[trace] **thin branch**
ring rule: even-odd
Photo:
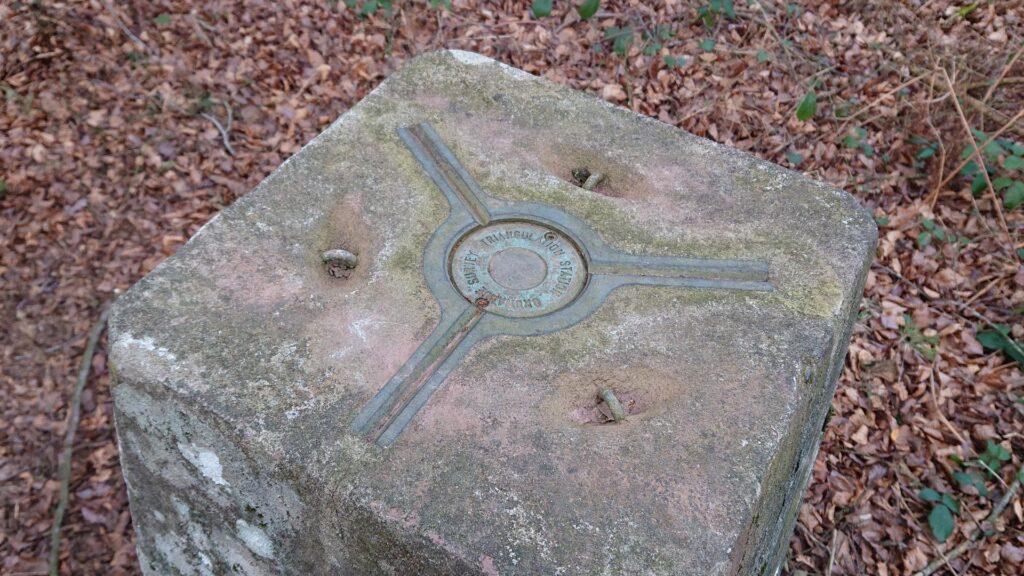
[[[928,200],[929,208],[933,210],[936,202],[941,192],[943,179],[947,156],[946,149],[941,136],[941,132],[937,129],[932,121],[931,112],[931,102],[934,92],[935,75],[934,70],[929,79],[928,99],[925,103],[925,118],[928,125],[936,139],[940,153],[940,162],[936,184]]]
[[[204,112],[200,112],[199,115],[213,123],[220,133],[221,135],[223,144],[229,155],[234,156],[235,152],[230,143],[228,133],[231,128],[233,117],[233,111],[231,107],[225,103],[223,105],[227,112],[226,127],[219,122],[217,118],[210,114]]]
[[[931,369],[929,373],[929,386],[934,406],[937,414],[940,420],[955,437],[960,441],[961,445],[971,449],[971,445],[959,432],[946,417],[939,403],[940,399],[938,393],[936,383],[935,373],[938,369],[938,361],[941,355],[937,353],[932,363]]]
[[[826,576],[831,576],[835,560],[836,548],[838,536],[838,530],[833,529],[833,535],[831,540],[831,544],[829,550],[829,560],[826,572]]]
[[[853,114],[847,117],[837,131],[837,134],[843,135],[846,129],[852,121],[856,117],[880,104],[886,98],[916,83],[930,74],[921,74],[886,92],[880,95],[869,104],[865,106]]]
[[[999,222],[1008,239],[1012,242],[1013,238],[1009,231],[1005,216],[1002,210],[1002,205],[989,176],[985,162],[970,127],[959,101],[955,96],[956,92],[952,82],[944,67],[942,73],[948,89],[950,93],[954,95],[952,101],[955,107],[962,125],[971,143],[974,148],[973,153],[979,164],[983,175],[986,181]]]
[[[995,109],[983,102],[974,98],[967,94],[964,94],[964,101],[984,115],[1000,123],[1007,124],[1012,124],[1007,115]],[[1024,136],[1024,126],[1011,125],[1010,128],[1019,135]]]
[[[987,103],[995,90],[999,85],[1017,60],[1024,52],[1024,45],[1022,45],[1020,49],[1015,53],[1004,67],[999,75],[985,93],[981,101],[983,103]]]
[[[74,437],[79,423],[81,412],[81,395],[90,373],[93,358],[97,344],[106,324],[110,309],[108,304],[103,310],[90,332],[86,347],[81,360],[78,378],[69,403],[69,413],[58,474],[60,485],[59,498],[51,530],[49,566],[49,576],[57,576],[59,571],[60,557],[60,533],[63,520],[68,505]]]
[[[108,2],[104,0],[103,4],[109,13],[114,22],[125,35],[143,49],[152,54],[159,54],[157,51],[151,48],[140,38],[131,31],[120,19],[117,15],[112,5]]]
[[[979,82],[975,82],[964,85],[964,90],[973,90],[979,88],[992,86],[995,81],[991,80],[986,80]],[[1019,76],[1015,77],[1011,77],[1001,78],[1000,85],[1024,83],[1024,77]]]

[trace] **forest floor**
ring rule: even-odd
[[[853,193],[875,213],[881,234],[854,337],[787,561],[786,573],[907,575],[929,568],[940,574],[1022,574],[1024,509],[1019,476],[1024,458],[1024,323],[1024,208],[1018,207],[1024,194],[1024,5],[1019,2],[773,2],[601,2],[596,15],[582,20],[571,2],[556,2],[552,14],[537,16],[528,2],[455,0],[451,3],[366,1],[134,2],[88,0],[72,2],[3,2],[0,7],[0,328],[0,574],[45,574],[58,491],[58,466],[72,394],[90,329],[104,305],[181,246],[205,221],[257,183],[415,54],[444,47],[476,51],[727,145],[809,174]],[[71,467],[70,508],[61,531],[61,574],[137,574],[134,540],[113,426],[105,341],[101,339],[83,395]]]

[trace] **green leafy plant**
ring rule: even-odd
[[[373,15],[380,11],[389,16],[394,12],[394,0],[368,0],[364,2],[357,0],[345,0],[345,5],[350,9],[357,10],[357,13],[360,18],[365,18]]]
[[[969,4],[962,6],[956,10],[958,16],[962,19],[966,19],[967,16],[977,8],[980,2],[974,2]]]
[[[725,17],[729,19],[735,19],[736,15],[733,0],[712,0],[707,4],[703,5],[698,8],[698,17],[707,28],[713,28],[719,17]]]
[[[968,162],[961,171],[961,175],[970,180],[971,191],[976,196],[980,196],[987,187],[990,179],[995,190],[1001,196],[1004,207],[1013,210],[1024,203],[1024,145],[1007,139],[997,138],[986,144],[981,151],[987,171],[987,176],[975,159]],[[961,153],[961,161],[975,156],[976,144],[970,144]],[[974,136],[979,142],[986,142],[989,138],[984,132],[973,130]]]
[[[155,17],[153,21],[157,26],[162,27],[170,25],[172,21],[172,16],[168,13],[164,12]]]
[[[714,50],[716,43],[715,39],[711,38],[706,38],[701,41],[700,45],[701,49],[705,52],[711,52]]]
[[[940,339],[938,335],[926,336],[914,323],[910,315],[903,314],[904,324],[901,329],[901,335],[904,341],[908,343],[923,356],[929,360],[934,360],[937,353],[937,348]]]
[[[625,56],[628,52],[634,40],[635,31],[632,26],[627,25],[621,28],[617,27],[611,27],[606,30],[604,36],[604,40],[612,42],[612,49],[614,53],[620,56]]]
[[[933,241],[938,241],[965,246],[970,243],[970,239],[965,236],[960,236],[937,225],[933,219],[925,219],[920,223],[923,229],[918,235],[916,240],[919,248],[923,248],[933,243]]]
[[[983,466],[986,471],[994,478],[998,477],[998,471],[1002,463],[1010,460],[1011,454],[999,444],[988,438],[986,445],[986,451],[978,456],[978,460]]]
[[[815,115],[817,111],[817,100],[815,91],[812,89],[807,92],[796,109],[796,116],[799,121],[806,121]]]
[[[641,33],[641,38],[644,44],[643,53],[648,56],[652,56],[658,53],[663,46],[662,42],[672,37],[674,32],[670,25],[658,25],[652,31],[644,30]]]
[[[974,487],[980,496],[987,497],[989,493],[989,491],[983,479],[970,472],[959,471],[953,474],[954,479],[960,484],[961,488],[970,487]]]
[[[687,62],[686,56],[675,56],[667,55],[663,57],[663,61],[668,68],[677,68],[685,66]]]
[[[798,166],[803,163],[804,157],[800,154],[791,150],[786,153],[786,157],[789,162],[795,166]]]
[[[938,143],[916,135],[912,135],[910,139],[911,143],[920,147],[914,159],[914,166],[918,168],[922,168],[927,161],[935,156],[939,149]]]
[[[948,494],[938,492],[930,488],[925,488],[920,491],[918,495],[922,500],[933,504],[928,517],[929,526],[935,539],[940,542],[945,542],[955,529],[955,516],[961,512],[958,501]]]
[[[763,63],[771,61],[773,58],[772,54],[762,49],[759,49],[756,55],[757,63]]]
[[[576,8],[581,20],[587,20],[596,14],[600,6],[600,0],[586,0]]]
[[[859,150],[869,157],[874,156],[875,152],[873,146],[866,142],[867,132],[863,127],[855,127],[851,133],[844,137],[843,141],[843,145],[848,148]]]
[[[1020,366],[1024,367],[1024,354],[1021,353],[1024,348],[1024,344],[1016,341],[1012,338],[1009,325],[995,324],[993,329],[985,330],[978,333],[976,338],[986,350],[1002,352],[1004,356],[1017,362]]]
[[[533,0],[531,8],[531,11],[534,16],[539,18],[550,15],[552,8],[552,0]]]

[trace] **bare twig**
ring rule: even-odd
[[[995,90],[1003,80],[1006,75],[1020,56],[1024,53],[1024,45],[1022,45],[1020,49],[1014,54],[1004,67],[999,75],[994,82],[993,82],[984,95],[981,101],[983,103],[987,103]]]
[[[941,137],[941,132],[937,129],[932,121],[931,114],[931,102],[934,92],[935,72],[930,75],[929,82],[929,89],[928,99],[925,103],[925,118],[928,125],[936,139],[940,153],[940,162],[936,184],[928,200],[929,209],[934,209],[934,206],[941,192],[947,154],[944,144]]]
[[[81,411],[81,395],[90,373],[93,358],[97,344],[106,324],[110,309],[109,304],[103,308],[100,316],[92,327],[81,362],[77,381],[70,398],[68,419],[58,473],[60,485],[59,498],[51,530],[49,566],[49,576],[57,576],[59,571],[60,557],[60,531],[69,500],[69,489],[74,438],[79,422]]]
[[[838,530],[833,529],[833,535],[831,540],[831,544],[829,550],[829,560],[826,572],[826,576],[831,576],[834,564],[835,558],[837,541],[838,537]]]
[[[964,90],[973,90],[978,88],[994,86],[994,80],[986,80],[979,82],[975,82],[964,85]],[[1019,76],[1017,77],[1010,77],[1002,78],[999,83],[1000,85],[1024,83],[1024,77]]]
[[[120,19],[117,15],[112,5],[109,2],[105,1],[103,3],[114,22],[127,37],[146,51],[153,54],[158,54],[158,52],[150,47],[140,38],[131,31]]]
[[[978,146],[958,99],[954,97],[952,101],[955,107],[962,125],[964,127],[966,134],[974,148],[973,153],[979,164],[987,184],[997,216],[1002,228],[1008,239],[1012,242],[1012,238],[1002,209],[1002,205],[989,176],[981,150]],[[955,96],[956,91],[950,78],[943,67],[941,71],[949,92]]]
[[[1020,126],[1013,123],[1007,115],[995,109],[983,102],[966,94],[963,94],[964,102],[979,111],[985,116],[1005,125],[1010,124],[1009,128],[1019,135],[1024,136],[1024,126]]]
[[[921,74],[886,92],[878,96],[869,104],[863,107],[853,114],[847,117],[837,131],[837,134],[843,135],[846,129],[852,121],[855,118],[878,105],[886,98],[916,83],[930,74]]]
[[[229,132],[231,128],[233,117],[233,111],[231,107],[225,103],[223,105],[227,111],[226,126],[222,125],[216,117],[210,114],[204,112],[200,112],[199,115],[208,120],[217,128],[221,135],[223,144],[229,155],[234,156],[235,152],[230,143],[229,138]]]
[[[938,368],[938,360],[940,356],[937,352],[933,361],[929,375],[929,386],[934,406],[940,420],[955,437],[960,441],[961,445],[970,449],[971,445],[959,432],[946,417],[939,403],[939,398],[937,388],[935,381],[935,373]]]
[[[915,576],[929,576],[941,567],[945,565],[950,560],[958,557],[968,550],[975,542],[985,535],[985,530],[979,529],[974,532],[970,537],[952,550],[947,554],[929,564],[922,570],[916,573]],[[992,510],[984,522],[993,524],[1008,506],[1020,488],[1021,483],[1019,475],[1009,487],[1003,497]]]

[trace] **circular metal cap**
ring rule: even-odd
[[[564,307],[580,293],[586,284],[586,264],[578,248],[565,234],[547,226],[527,221],[500,221],[471,231],[459,241],[449,257],[450,275],[456,288],[468,300],[486,308],[488,312],[510,317],[524,318],[540,316]]]

